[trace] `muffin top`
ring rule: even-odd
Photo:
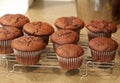
[[[65,58],[71,58],[78,57],[83,55],[84,51],[79,45],[71,44],[64,44],[66,45],[59,46],[56,50],[57,55]]]
[[[118,43],[114,40],[110,38],[102,37],[98,37],[96,38],[95,38],[91,40],[90,40],[89,44],[88,44],[91,49],[98,51],[113,51],[117,49],[118,45]]]
[[[28,17],[25,16],[21,14],[5,14],[7,15],[3,15],[0,19],[0,24],[1,24],[5,26],[12,26],[20,28],[22,28],[24,24],[28,23],[29,21]]]
[[[84,22],[80,19],[77,17],[72,16],[70,17],[61,17],[56,19],[54,24],[55,24],[56,27],[60,29],[68,29],[73,30],[82,29],[84,26]]]
[[[0,27],[0,40],[9,40],[22,36],[23,34],[20,30],[14,27],[6,26],[2,27]]]
[[[42,39],[43,38],[31,36],[22,36],[24,37],[15,38],[17,39],[12,40],[11,45],[12,48],[20,51],[39,51],[45,48],[45,44]]]
[[[99,33],[100,32],[101,34],[101,32],[109,34],[109,33],[113,33],[117,31],[117,29],[116,25],[112,22],[105,20],[94,20],[90,21],[87,25],[86,23],[86,28],[92,32]]]
[[[77,43],[79,39],[79,37],[77,33],[71,30],[59,30],[55,32],[50,36],[52,37],[50,37],[52,42],[56,43],[61,45],[64,44]]]
[[[32,22],[25,24],[23,28],[24,32],[28,33],[28,34],[41,36],[42,35],[49,35],[53,33],[54,31],[53,27],[49,24],[45,22],[39,22],[41,21],[37,22]]]

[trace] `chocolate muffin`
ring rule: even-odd
[[[31,36],[25,36],[17,38],[13,40],[12,39],[11,46],[13,48],[15,56],[16,56],[16,61],[21,64],[26,65],[32,65],[37,63],[38,61],[39,63],[40,55],[41,51],[45,48],[45,44],[42,39],[43,38]]]
[[[79,45],[71,44],[64,44],[66,45],[59,46],[56,50],[57,57],[59,62],[60,66],[66,69],[71,70],[79,68],[82,64],[83,59],[82,56],[84,52],[84,51]]]
[[[110,38],[102,37],[97,37],[95,38],[91,40],[90,39],[89,46],[90,50],[91,48],[91,54],[94,61],[101,62],[110,62],[115,59],[115,56],[116,50],[118,47],[118,45],[116,41]]]
[[[93,20],[91,21],[87,24],[86,25],[87,30],[88,34],[88,37],[90,41],[92,38],[99,37],[106,37],[110,38],[112,33],[115,33],[117,31],[117,27],[116,26],[113,22],[105,20]]]
[[[21,14],[6,14],[1,17],[0,18],[0,24],[4,26],[12,26],[16,27],[21,30],[22,30],[24,24],[28,23],[29,22],[29,18]]]
[[[23,35],[21,31],[18,29],[14,27],[13,27],[3,26],[5,27],[0,27],[0,54],[6,54],[14,52],[13,51],[10,45],[11,41],[12,40]]]
[[[34,36],[42,37],[44,41],[46,44],[47,46],[49,39],[49,37],[54,31],[53,27],[49,24],[45,22],[41,22],[39,21],[37,22],[31,22],[24,25],[23,30],[26,34]]]
[[[54,25],[55,23],[55,26],[59,29],[67,29],[75,31],[79,34],[81,29],[84,27],[84,22],[80,19],[77,17],[71,16],[69,17],[61,17],[56,19]]]
[[[52,43],[53,41],[53,47],[55,50],[58,46],[66,44],[77,44],[78,40],[79,42],[79,37],[77,33],[71,30],[59,30],[55,32],[51,35],[51,38],[50,36]]]

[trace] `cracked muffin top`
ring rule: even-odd
[[[6,14],[1,17],[0,18],[0,24],[4,26],[13,26],[18,28],[22,28],[24,24],[28,23],[29,21],[28,17],[25,16],[21,14]]]
[[[102,32],[107,34],[114,33],[117,31],[117,27],[116,26],[113,22],[105,20],[94,20],[90,21],[90,22],[86,24],[86,28],[92,32],[97,33],[101,33]]]
[[[84,52],[83,47],[82,49],[79,45],[71,44],[64,44],[66,45],[59,46],[56,50],[57,55],[62,57],[65,58],[73,58],[77,57],[82,56]]]
[[[59,30],[55,32],[50,36],[52,37],[50,37],[52,42],[62,45],[63,44],[70,44],[74,43],[75,44],[79,41],[79,37],[77,33],[71,30]]]
[[[51,35],[54,31],[53,27],[49,24],[45,22],[41,22],[39,21],[37,22],[32,22],[25,24],[23,28],[24,32],[28,33],[27,34],[39,36],[47,35]]]
[[[84,22],[80,19],[77,17],[72,16],[68,17],[61,17],[56,19],[54,25],[55,23],[55,26],[59,29],[68,29],[73,30],[82,29],[84,26]]]
[[[30,52],[35,51],[39,51],[45,48],[45,44],[42,39],[43,38],[31,36],[22,36],[24,37],[15,38],[17,39],[12,40],[11,45],[12,48],[16,50],[23,51],[32,51]]]
[[[96,38],[95,38],[91,40],[90,40],[89,44],[88,44],[91,49],[98,51],[113,51],[117,49],[118,45],[118,43],[114,40],[110,38],[102,37],[98,37]]]
[[[0,27],[0,40],[9,40],[22,36],[23,34],[20,30],[15,27],[5,26],[4,27]]]

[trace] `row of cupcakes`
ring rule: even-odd
[[[91,55],[94,61],[99,62],[110,62],[116,59],[115,58],[115,57],[118,46],[118,43],[114,40],[110,37],[112,37],[112,33],[115,33],[117,31],[117,27],[116,26],[113,22],[105,20],[94,20],[90,21],[90,22],[86,24],[86,28],[88,33],[88,38],[89,40],[88,45],[90,49],[91,53]]]
[[[80,19],[78,17],[74,17],[72,16],[70,17],[61,17],[56,19],[55,21],[55,25],[58,30],[55,32],[50,36],[51,42],[53,43],[53,47],[55,51],[56,55],[58,59],[59,64],[62,68],[66,69],[71,70],[79,68],[82,64],[83,60],[84,49],[79,45],[78,46],[80,32],[81,30],[84,26],[84,22]]]

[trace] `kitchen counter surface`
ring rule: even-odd
[[[27,69],[21,71],[18,67],[18,72],[10,73],[6,72],[7,70],[8,69],[3,66],[5,65],[1,65],[0,70],[0,83],[119,83],[120,81],[120,58],[119,51],[120,49],[118,49],[118,51],[116,55],[115,65],[113,70],[112,74],[102,75],[98,74],[101,72],[95,72],[95,74],[94,76],[92,71],[90,76],[90,72],[87,77],[82,77],[78,75],[68,75],[64,73],[60,73],[56,70],[49,69],[45,68],[44,70],[44,68],[40,70],[41,72],[35,70],[35,72],[34,73],[34,69],[31,70]],[[90,17],[89,19],[89,16],[83,13],[80,12],[82,11],[87,13],[85,4],[88,2],[83,2],[87,0],[80,0],[83,1],[82,4],[78,0],[77,9],[79,10],[77,13],[76,8],[76,3],[74,1],[68,2],[56,2],[46,1],[44,2],[39,0],[35,0],[35,1],[31,7],[26,14],[30,19],[32,21],[44,21],[49,23],[53,25],[54,27],[54,20],[59,17],[64,16],[77,16],[81,18],[86,22],[92,18]],[[118,43],[120,43],[120,37],[119,39],[120,31],[120,25],[118,25],[118,30],[113,36],[115,40],[117,40]],[[87,38],[86,32],[87,33],[85,29],[83,29],[82,31],[81,29],[81,34],[85,34]],[[83,9],[81,9],[81,6],[85,8]],[[55,72],[52,72],[53,71]]]

